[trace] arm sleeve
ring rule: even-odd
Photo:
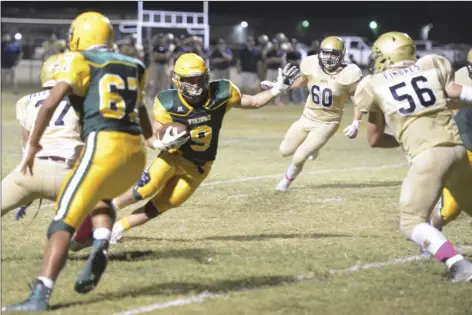
[[[61,56],[58,62],[59,64],[58,70],[53,77],[56,82],[67,82],[71,87],[74,95],[81,96],[85,96],[87,92],[89,85],[91,72],[90,71],[90,67],[83,55],[77,52],[69,52],[71,53],[66,53]]]
[[[369,83],[369,76],[360,81],[357,85],[354,95],[352,99],[354,104],[358,107],[363,111],[378,111],[377,104],[376,106],[374,92],[373,92]]]
[[[235,105],[237,105],[241,103],[241,98],[242,96],[240,91],[238,87],[232,82],[230,82],[230,93],[227,104],[226,108],[226,112],[227,112]]]
[[[164,108],[157,95],[155,98],[154,105],[154,109],[153,111],[155,120],[163,125],[168,123],[173,122],[173,120],[171,116],[167,110]]]

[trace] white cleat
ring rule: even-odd
[[[124,232],[112,232],[112,237],[111,235],[110,241],[109,243],[114,245],[120,242],[120,241],[122,237]]]
[[[282,180],[280,180],[276,186],[276,191],[287,191],[291,182],[287,181],[284,177]]]

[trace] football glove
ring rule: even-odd
[[[190,138],[187,131],[183,131],[177,134],[176,128],[172,127],[168,127],[165,132],[165,133],[161,140],[157,139],[153,140],[152,144],[155,150],[168,150],[174,148],[178,148],[189,140]]]
[[[344,134],[350,138],[350,139],[354,139],[357,136],[360,125],[361,120],[354,120],[350,125],[343,130]]]
[[[298,67],[297,66],[293,66],[289,63],[284,67],[283,71],[280,67],[278,70],[278,75],[277,80],[275,83],[275,87],[284,93],[286,93],[297,78],[300,77],[300,71]]]
[[[28,203],[18,208],[17,207],[16,216],[16,220],[19,220],[23,218],[26,214],[26,209],[31,205],[33,201],[32,201]]]

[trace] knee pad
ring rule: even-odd
[[[152,219],[158,216],[159,214],[159,212],[157,208],[153,205],[152,201],[148,201],[144,207],[144,212],[149,219]]]
[[[54,233],[62,231],[66,231],[70,233],[72,236],[75,232],[75,228],[69,225],[68,225],[61,220],[57,221],[53,221],[49,226],[47,233],[47,239],[49,239]]]

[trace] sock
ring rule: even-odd
[[[127,231],[132,228],[132,227],[129,222],[127,217],[125,217],[119,221],[113,228],[114,232],[115,231],[115,227],[118,233],[120,233],[124,231]]]
[[[46,277],[40,276],[36,278],[41,281],[46,287],[52,290],[54,286],[54,281],[51,279]]]
[[[427,223],[422,223],[415,226],[412,235],[412,240],[419,245],[424,247],[430,254],[434,255],[436,259],[446,263],[448,267],[459,260],[463,258],[454,247],[446,238],[442,232]]]
[[[113,198],[110,203],[112,207],[115,212],[115,213],[119,210],[121,209],[115,204],[115,202]]]
[[[111,237],[111,230],[101,227],[103,228],[98,228],[94,230],[93,235],[94,239],[97,240],[105,240],[109,241]]]
[[[77,231],[75,237],[75,241],[81,244],[85,244],[88,240],[89,236],[91,236],[93,232],[93,227],[91,219],[90,215],[89,217],[88,215],[82,224]]]
[[[302,168],[302,167],[297,166],[291,163],[287,171],[285,176],[286,180],[290,182],[294,180],[298,175],[301,172]]]

